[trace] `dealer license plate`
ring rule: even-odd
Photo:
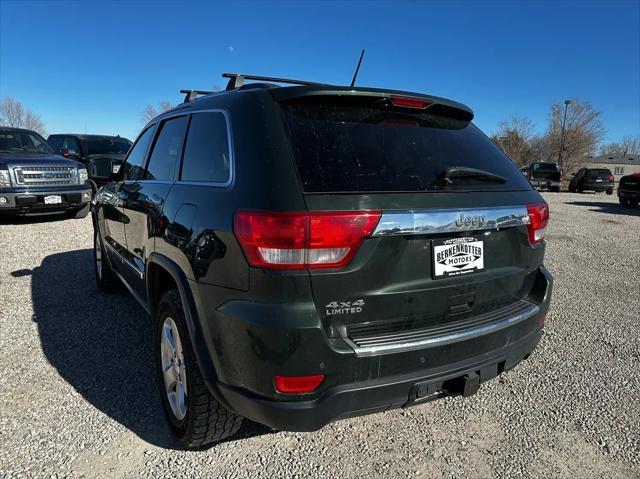
[[[49,195],[44,197],[44,203],[47,204],[58,204],[62,203],[62,199],[61,196],[57,195]]]
[[[484,246],[483,241],[473,237],[465,237],[434,241],[433,246],[433,252],[434,278],[440,278],[467,274],[484,269]]]

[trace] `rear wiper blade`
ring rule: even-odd
[[[443,186],[457,182],[468,180],[475,180],[499,183],[506,183],[508,180],[504,177],[488,171],[469,167],[458,166],[454,166],[445,170],[435,183],[439,186]]]

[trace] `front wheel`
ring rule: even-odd
[[[156,361],[163,405],[166,417],[173,432],[186,448],[199,448],[215,443],[236,433],[241,426],[243,418],[228,410],[213,397],[206,385],[195,357],[178,291],[174,289],[163,293],[157,308],[156,321]]]

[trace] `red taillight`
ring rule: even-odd
[[[529,239],[530,244],[536,244],[541,242],[544,238],[545,233],[549,218],[549,211],[547,203],[538,203],[536,204],[531,204],[526,206],[530,222],[527,226]]]
[[[392,96],[390,99],[393,106],[400,107],[412,108],[417,109],[424,109],[431,105],[432,103],[428,101],[416,98]]]
[[[608,177],[608,181],[609,181],[613,182],[614,180],[614,176],[610,176]]]
[[[241,211],[236,213],[234,221],[234,230],[249,262],[253,266],[276,269],[333,268],[346,266],[357,251],[363,240],[372,234],[381,216],[381,212],[335,212],[301,213],[257,212]]]
[[[585,176],[584,179],[586,181],[591,181],[593,178],[589,176]]]
[[[546,319],[546,315],[543,315],[538,318],[538,323],[539,327],[544,327]]]
[[[283,393],[291,393],[295,394],[304,393],[309,393],[315,391],[320,385],[324,381],[325,375],[319,374],[320,375],[300,376],[275,376],[274,383],[276,391]]]

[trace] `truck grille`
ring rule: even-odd
[[[72,167],[54,166],[35,166],[23,167],[19,166],[13,168],[16,184],[22,186],[47,186],[70,185],[78,184],[78,178],[76,168]]]

